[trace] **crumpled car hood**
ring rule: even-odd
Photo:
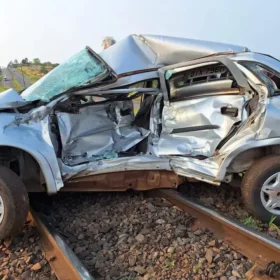
[[[99,54],[114,70],[118,74],[155,68],[187,61],[216,53],[229,52],[241,52],[250,51],[245,47],[228,44],[206,41],[167,36],[153,35],[130,35],[112,46],[106,49]]]
[[[18,92],[13,89],[9,89],[5,91],[1,93],[0,94],[0,109],[17,108],[25,105],[29,103],[31,103],[26,101],[18,94]]]

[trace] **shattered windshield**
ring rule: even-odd
[[[69,59],[65,62],[59,65],[46,75],[38,81],[24,91],[21,96],[27,101],[39,100],[48,102],[52,98],[57,95],[62,93],[72,88],[77,87],[88,84],[91,84],[104,78],[108,72],[105,63],[95,56],[93,52],[88,48],[81,51]]]

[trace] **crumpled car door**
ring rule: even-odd
[[[217,149],[218,145],[228,137],[234,131],[235,125],[241,122],[247,117],[244,108],[246,99],[239,87],[233,75],[226,66],[221,63],[215,62],[208,65],[187,69],[171,69],[164,73],[164,77],[167,87],[168,96],[163,108],[162,117],[162,131],[158,145],[158,154],[163,156],[195,156],[201,158],[211,157]]]

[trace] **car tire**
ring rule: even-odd
[[[269,199],[273,197],[273,201],[271,199],[271,203],[273,207],[276,205],[274,202],[277,196],[280,204],[280,191],[277,195],[278,189],[275,190],[269,194],[265,193],[269,190],[274,190],[272,188],[273,184],[276,184],[277,176],[279,172],[279,181],[280,179],[280,156],[276,155],[272,155],[261,159],[254,163],[246,173],[242,181],[241,189],[243,201],[246,209],[254,216],[259,219],[265,222],[269,222],[275,215],[274,224],[280,224],[280,207],[273,208],[264,207],[268,204]]]
[[[4,166],[0,166],[0,203],[2,207],[0,219],[0,240],[14,235],[21,229],[24,224],[26,220],[29,208],[29,203],[28,194],[26,190],[25,186],[19,177],[11,170]]]

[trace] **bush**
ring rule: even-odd
[[[48,73],[48,71],[45,65],[42,65],[40,69],[40,72],[44,74]]]

